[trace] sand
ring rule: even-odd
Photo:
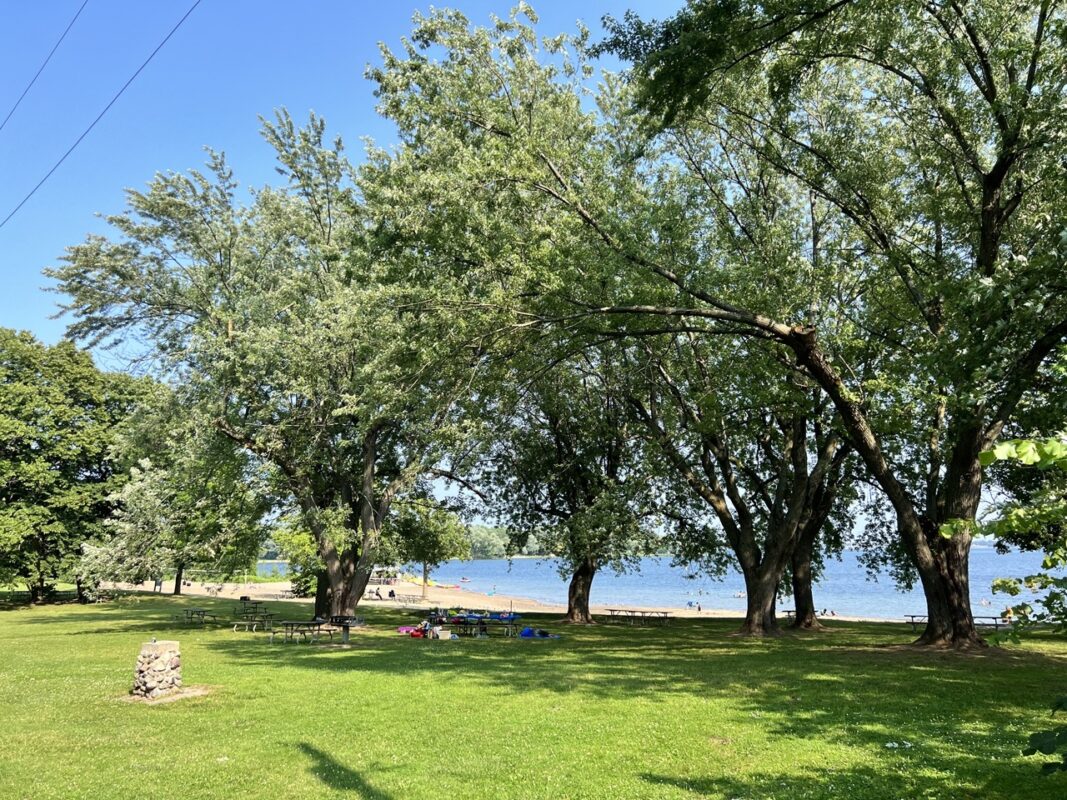
[[[378,587],[385,600],[363,599],[359,607],[416,608],[427,609],[437,607],[462,608],[474,611],[512,611],[523,613],[566,614],[566,603],[546,604],[533,599],[497,593],[491,595],[451,586],[431,585],[426,587],[425,600],[421,583],[400,580],[396,585],[368,586],[369,593]],[[312,603],[312,598],[292,598],[288,596],[291,587],[289,582],[251,583],[234,582],[210,585],[195,580],[192,585],[183,587],[183,594],[191,596],[207,596],[236,599],[243,596],[262,601],[277,600]],[[592,605],[590,609],[593,614],[607,616],[607,608],[624,608],[642,611],[669,612],[673,617],[696,618],[734,618],[740,620],[744,615],[737,609],[683,608],[667,606],[644,606],[627,604],[610,606]],[[114,584],[115,588],[151,592],[153,588],[152,581],[139,584]],[[825,618],[849,622],[871,621],[876,622],[897,621],[891,620],[839,615]],[[398,599],[391,600],[386,596],[391,588],[397,593]],[[173,587],[173,581],[164,584],[164,593],[169,594]],[[786,625],[784,613],[779,620]]]
[[[456,587],[433,585],[427,586],[424,600],[422,584],[400,580],[397,584],[390,586],[370,586],[368,592],[378,588],[385,599],[365,599],[359,604],[363,607],[413,608],[447,607],[473,610],[510,611],[525,613],[566,614],[566,603],[548,604],[532,599],[497,593],[491,595]],[[291,587],[288,581],[265,583],[240,583],[206,584],[195,580],[191,585],[183,587],[183,594],[190,596],[207,596],[236,599],[242,596],[264,601],[284,599],[288,601],[312,603],[312,598],[288,598]],[[626,605],[626,608],[645,611],[664,611],[678,617],[741,617],[736,610],[679,608],[664,606],[648,606]],[[152,592],[153,582],[138,584],[114,584],[117,589]],[[590,607],[593,614],[607,615],[607,606],[594,605]],[[387,596],[390,588],[398,594],[397,600],[390,600]],[[164,593],[169,594],[173,587],[172,581],[164,584]]]

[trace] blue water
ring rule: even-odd
[[[280,578],[285,579],[288,575],[288,561],[272,560],[274,561],[257,561],[257,575],[263,577],[267,577],[276,572]]]
[[[700,603],[703,608],[744,611],[745,599],[734,595],[745,588],[741,576],[733,571],[720,580],[704,576],[688,579],[689,570],[671,565],[669,557],[642,558],[639,571],[617,576],[607,571],[598,573],[593,582],[591,602],[595,605],[686,607],[688,602]],[[899,619],[906,614],[925,614],[925,602],[920,589],[899,593],[888,576],[882,576],[872,582],[853,552],[845,552],[840,560],[829,560],[821,582],[814,587],[816,608],[833,610],[839,615]],[[464,589],[482,593],[492,592],[557,604],[566,604],[567,584],[557,573],[554,561],[528,558],[514,560],[449,561],[433,571],[432,578],[441,583],[459,584],[462,577],[471,579],[462,585]],[[990,587],[994,578],[1019,577],[1040,572],[1041,554],[1013,552],[1003,555],[997,554],[990,543],[975,542],[970,561],[972,604],[975,615],[993,615],[1007,606],[1031,598],[1026,594],[1014,599],[1002,594],[994,595]],[[792,607],[791,598],[782,598],[780,608]]]

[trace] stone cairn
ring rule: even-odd
[[[182,685],[179,643],[175,641],[153,641],[143,644],[136,665],[132,695],[148,699],[154,699],[178,690]]]

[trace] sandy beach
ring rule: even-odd
[[[548,604],[526,598],[499,593],[489,594],[467,590],[459,586],[429,585],[424,598],[422,584],[401,579],[395,585],[368,586],[369,593],[380,588],[383,600],[364,598],[359,607],[416,608],[444,607],[494,611],[512,611],[524,613],[566,614],[566,603]],[[265,583],[249,583],[233,582],[215,584],[193,581],[191,585],[183,586],[183,594],[190,596],[209,596],[235,599],[245,596],[264,601],[273,600],[312,603],[312,598],[292,598],[288,596],[291,587],[288,581]],[[742,614],[735,610],[703,608],[699,611],[694,608],[624,604],[615,604],[612,608],[624,607],[633,610],[669,612],[675,617],[694,618],[742,618]],[[140,584],[115,584],[115,588],[151,592],[154,586],[150,581]],[[844,621],[890,621],[847,616],[836,616],[832,618]],[[607,606],[593,604],[590,609],[594,615],[607,615]],[[164,584],[164,594],[170,594],[173,587],[171,582]],[[387,599],[390,588],[396,592],[398,599]]]
[[[400,579],[395,585],[369,586],[368,592],[378,588],[385,599],[381,600],[366,598],[360,602],[360,607],[422,608],[441,607],[526,613],[565,614],[566,603],[548,604],[526,598],[499,593],[489,594],[472,591],[459,587],[436,585],[427,586],[424,600],[422,584]],[[265,583],[250,582],[205,583],[195,581],[181,589],[184,596],[209,596],[235,599],[245,596],[264,601],[277,600],[312,603],[312,598],[292,598],[288,596],[291,587],[288,581]],[[651,611],[667,611],[678,617],[738,617],[737,611],[703,608],[700,612],[686,608],[626,605],[627,608]],[[118,589],[152,592],[154,584],[150,581],[139,584],[113,584]],[[593,604],[590,610],[595,614],[607,614],[607,607]],[[174,586],[172,581],[164,583],[164,594],[170,594]],[[387,599],[390,588],[396,592],[397,599]]]

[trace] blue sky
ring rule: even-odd
[[[350,0],[205,0],[61,167],[0,232],[0,326],[29,330],[49,344],[62,338],[65,322],[51,319],[59,297],[44,291],[43,267],[55,264],[65,248],[107,228],[96,215],[122,211],[124,187],[142,187],[157,172],[202,167],[205,146],[224,151],[243,185],[260,185],[275,181],[270,149],[260,138],[258,117],[284,106],[300,121],[312,110],[325,117],[332,132],[343,135],[354,158],[361,149],[359,138],[368,135],[382,145],[393,141],[390,125],[375,114],[371,84],[362,77],[365,66],[378,61],[378,41],[395,46],[410,30],[413,12],[429,10],[430,3]],[[90,0],[46,68],[0,134],[0,219],[4,218],[68,148],[191,5],[193,0]],[[0,3],[0,120],[5,116],[77,10],[83,0]],[[543,35],[573,30],[581,18],[599,38],[601,16],[632,8],[644,17],[667,17],[682,4],[679,0],[534,1]],[[506,15],[513,2],[458,0],[434,5],[458,7],[476,23],[487,23],[491,14]]]

